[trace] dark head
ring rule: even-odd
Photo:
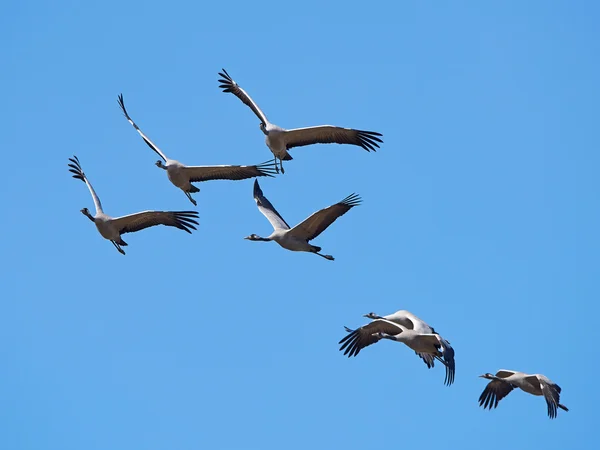
[[[90,213],[88,209],[89,208],[84,208],[79,211],[91,220],[91,221],[95,222],[94,218]]]
[[[371,312],[362,316],[373,320],[382,318],[373,312]]]
[[[154,164],[158,167],[164,169],[166,169],[166,165],[165,167],[162,161],[163,160],[159,160]]]
[[[496,377],[490,373],[486,373],[484,374],[479,376],[479,377],[487,379],[495,379]]]
[[[265,123],[261,122],[259,125],[259,127],[264,134],[267,135],[268,135],[268,130],[267,132]]]
[[[255,234],[252,234],[248,236],[243,239],[254,241],[269,241],[269,239],[265,238],[263,238]]]

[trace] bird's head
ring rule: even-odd
[[[243,239],[254,241],[258,241],[262,239],[262,238],[255,234],[252,234],[248,236]]]
[[[268,135],[268,131],[267,131],[265,123],[261,122],[259,125],[260,130],[266,135]]]
[[[495,379],[495,376],[490,373],[486,373],[484,374],[479,376],[479,377],[487,379]]]
[[[167,169],[166,168],[161,160],[157,160],[155,164],[158,167],[163,169]]]
[[[379,318],[379,316],[373,312],[371,312],[362,316],[367,318],[375,320]]]
[[[95,222],[95,220],[94,218],[90,213],[88,209],[89,208],[84,208],[79,211],[91,220],[91,221]]]

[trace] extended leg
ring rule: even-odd
[[[122,248],[121,248],[119,244],[118,244],[114,241],[111,240],[111,241],[115,247],[121,254],[125,255],[125,253]]]
[[[197,202],[192,198],[190,193],[184,191],[184,192],[188,198],[194,206],[197,206]]]
[[[283,174],[285,173],[282,163],[282,159],[280,159],[280,163],[281,173]]]
[[[334,261],[334,257],[330,255],[324,255],[320,253],[316,252],[314,253],[316,254],[328,260]]]

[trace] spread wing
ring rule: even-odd
[[[339,127],[328,125],[318,126],[286,130],[285,136],[286,148],[289,149],[296,147],[322,143],[332,143],[357,145],[368,151],[375,151],[379,147],[378,143],[384,142],[379,137],[381,133]]]
[[[257,177],[266,176],[271,177],[275,175],[274,164],[274,160],[256,165],[248,166],[231,165],[209,166],[187,166],[182,169],[191,182],[199,182],[211,180],[240,180]]]
[[[291,228],[289,226],[282,217],[277,211],[266,197],[264,197],[263,193],[259,185],[258,180],[255,180],[253,194],[259,210],[270,222],[274,229],[282,229],[287,230]]]
[[[552,384],[543,378],[533,375],[528,377],[527,376],[527,380],[534,384],[537,382],[539,383],[542,390],[542,393],[546,401],[547,405],[547,409],[548,415],[550,419],[556,418],[557,414],[557,410],[560,400],[560,393],[561,389],[558,385]]]
[[[85,183],[93,199],[95,205],[96,213],[102,212],[102,206],[99,198],[95,192],[92,186],[82,169],[78,158],[74,154],[73,158],[69,158],[70,164],[68,164],[69,172],[73,173],[73,178],[79,179]]]
[[[167,160],[166,156],[163,153],[141,130],[136,124],[130,117],[125,107],[122,93],[118,97],[118,102],[126,118],[130,123],[137,131],[143,139],[146,144],[154,151],[166,162]]]
[[[150,227],[158,225],[162,225],[175,227],[190,233],[192,229],[197,230],[194,225],[198,225],[197,219],[199,214],[195,211],[181,211],[177,212],[163,211],[145,211],[113,219],[113,222],[121,234],[138,231]]]
[[[499,380],[492,380],[487,385],[482,393],[479,398],[479,405],[489,409],[496,408],[499,401],[508,395],[514,388],[511,384],[505,381]]]
[[[294,236],[309,241],[315,238],[327,228],[338,218],[346,213],[353,207],[361,204],[361,198],[356,194],[352,194],[341,201],[333,205],[323,209],[313,214],[302,222],[294,227],[290,232]]]
[[[455,377],[455,352],[448,341],[441,337],[442,336],[437,335],[439,339],[441,345],[441,349],[443,358],[443,362],[446,368],[445,383],[448,387],[453,384]]]
[[[384,333],[390,335],[397,335],[402,332],[402,329],[397,325],[392,322],[380,319],[377,319],[355,330],[350,329],[346,327],[345,328],[348,334],[338,342],[341,344],[340,351],[345,349],[344,354],[349,357],[353,356],[357,356],[362,349],[379,341],[380,340],[379,333]]]
[[[229,75],[225,69],[221,69],[223,70],[218,74],[223,78],[217,81],[222,84],[219,86],[224,92],[233,94],[241,100],[245,104],[250,107],[255,114],[261,121],[265,126],[268,122],[266,116],[258,106],[252,99]]]

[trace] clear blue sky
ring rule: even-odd
[[[0,17],[2,96],[0,145],[4,154],[0,191],[3,206],[0,329],[1,379],[0,448],[8,450],[270,449],[427,447],[451,449],[595,449],[598,360],[596,356],[599,288],[599,156],[600,4],[591,1],[423,2],[147,2],[20,2],[6,4]],[[193,236],[163,226],[127,236],[127,256],[120,256],[78,210],[94,206],[84,185],[68,176],[67,158],[77,153],[108,214],[117,216],[147,209],[188,209],[192,206],[153,164],[157,159],[122,116],[116,98],[122,91],[131,116],[167,154],[187,164],[255,164],[271,158],[255,116],[239,100],[218,90],[217,73],[223,66],[255,99],[275,124],[290,128],[327,123],[383,132],[385,143],[377,153],[333,145],[295,149],[284,176],[260,182],[264,192],[290,224],[357,191],[365,200],[314,241],[337,261],[285,251],[276,244],[244,241],[248,233],[267,234],[272,230],[252,200],[252,181],[202,183],[197,198],[201,224]],[[456,384],[445,388],[441,366],[430,370],[405,346],[384,341],[349,360],[337,350],[344,328],[362,325],[364,312],[389,313],[408,309],[435,326],[456,348]],[[543,373],[562,386],[562,402],[572,410],[549,421],[543,400],[514,391],[492,412],[481,410],[476,401],[486,382],[476,376],[502,368]]]

